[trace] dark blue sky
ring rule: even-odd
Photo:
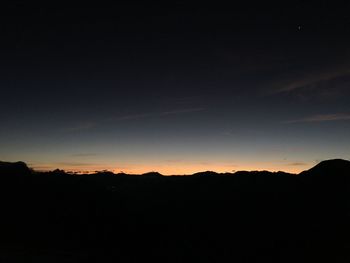
[[[280,5],[263,3],[237,4],[233,6],[192,5],[178,1],[160,5],[145,3],[129,3],[106,6],[91,6],[35,5],[19,1],[12,1],[1,10],[0,86],[1,90],[0,116],[2,121],[0,131],[0,160],[24,160],[37,169],[63,168],[69,170],[84,170],[109,169],[135,173],[156,170],[166,174],[177,173],[190,173],[200,170],[228,171],[246,169],[285,170],[295,172],[308,168],[318,161],[335,157],[350,159],[350,117],[349,90],[350,78],[349,20],[345,6],[335,6],[323,1],[305,3],[292,1]]]

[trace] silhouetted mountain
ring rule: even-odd
[[[321,162],[315,166],[310,169],[299,174],[299,175],[304,182],[320,189],[325,192],[334,191],[340,191],[331,194],[337,195],[343,192],[348,191],[346,189],[350,190],[350,161],[339,159],[334,159]]]
[[[298,175],[307,176],[343,176],[350,175],[350,161],[345,160],[341,159],[333,159],[329,160],[323,161],[308,170],[302,172]],[[212,171],[205,171],[203,172],[198,172],[191,175],[194,176],[204,177],[209,176],[233,176],[231,175],[242,176],[263,175],[268,176],[272,175],[283,176],[291,175],[290,173],[286,173],[281,171],[277,172],[261,171],[238,171],[234,173],[219,173]],[[18,162],[6,162],[0,161],[0,174],[20,174],[22,175],[31,173],[31,169],[29,169],[26,163],[20,161]],[[121,173],[115,174],[110,171],[104,170],[102,171],[97,171],[94,175],[107,176],[119,175],[122,176],[129,176],[125,173]],[[50,172],[45,172],[54,175],[69,175],[63,170],[57,169]],[[146,176],[164,176],[157,172],[148,172],[141,175]]]
[[[39,262],[43,261],[52,262],[201,262],[259,262],[263,263],[350,262],[349,248],[350,244],[350,192],[348,180],[350,176],[349,162],[342,160],[328,160],[298,175],[279,172],[257,171],[220,174],[213,172],[203,172],[188,176],[162,176],[158,173],[152,172],[137,176],[122,174],[118,175],[105,171],[96,174],[70,175],[61,170],[31,173],[25,163],[0,163],[1,168],[13,176],[0,176],[1,219],[4,223],[0,225],[0,262]],[[18,172],[25,176],[17,176]]]
[[[163,176],[163,175],[157,172],[148,172],[141,175],[145,176],[156,177]]]
[[[205,171],[203,172],[198,172],[193,174],[193,176],[202,176],[200,177],[207,176],[218,176],[219,174],[215,172],[211,171]]]
[[[31,173],[31,172],[27,165],[23,162],[4,162],[0,161],[0,174],[5,175],[11,175],[15,174],[20,175],[27,175]]]
[[[350,161],[345,160],[341,159],[332,159],[334,160],[329,160],[323,161],[318,164],[310,169],[306,171],[301,172],[300,175],[309,176],[333,176],[331,177],[338,176],[349,176],[350,178]]]
[[[115,176],[115,174],[113,172],[106,170],[102,171],[98,171],[93,175],[104,176]]]

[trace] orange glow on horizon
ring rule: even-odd
[[[150,172],[158,172],[164,175],[188,175],[205,171],[212,171],[220,173],[224,173],[226,172],[233,173],[237,171],[262,171],[264,170],[273,172],[282,171],[292,173],[299,173],[304,170],[309,169],[312,165],[305,164],[295,165],[296,166],[280,163],[274,163],[262,162],[251,165],[244,164],[238,165],[206,164],[178,164],[146,165],[128,165],[121,167],[116,167],[111,165],[81,166],[68,166],[63,165],[59,167],[53,164],[38,165],[38,166],[33,165],[32,168],[38,171],[51,171],[56,169],[60,169],[71,172],[86,173],[92,173],[105,170],[116,173],[139,174]]]

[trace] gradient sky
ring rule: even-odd
[[[346,6],[333,6],[326,1],[283,1],[281,5],[251,2],[232,6],[192,5],[175,1],[159,4],[129,2],[107,6],[64,6],[60,4],[35,5],[20,1],[11,1],[1,9],[0,78],[0,160],[9,161],[23,160],[37,170],[61,169],[79,171],[109,170],[136,173],[156,171],[166,174],[186,174],[206,170],[225,172],[236,170],[279,170],[298,172],[307,169],[322,160],[333,158],[350,159],[350,20]]]

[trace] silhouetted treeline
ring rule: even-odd
[[[191,176],[163,176],[154,172],[138,176],[101,172],[90,175],[71,175],[59,170],[51,172],[39,173],[31,170],[23,163],[0,163],[0,188],[2,222],[0,232],[0,262],[82,262],[143,262],[149,260],[165,262],[350,262],[350,162],[342,160],[329,160],[321,163],[313,168],[298,175],[266,172],[239,172],[232,174],[217,174],[213,172],[198,173]]]

